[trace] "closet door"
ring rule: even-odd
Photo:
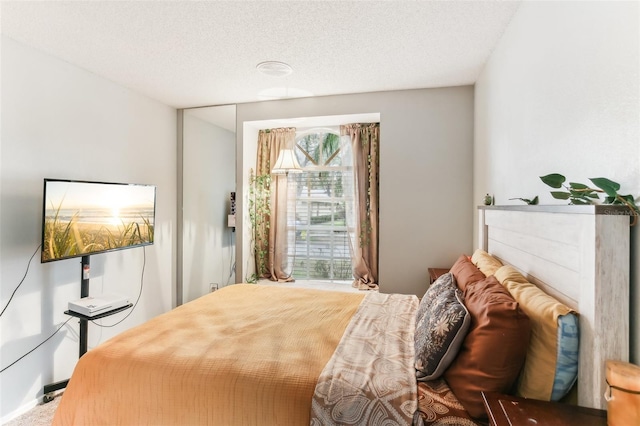
[[[195,299],[215,289],[235,282],[235,233],[233,228],[229,226],[228,217],[231,211],[231,193],[235,193],[236,136],[235,127],[235,105],[195,108],[182,110],[182,124],[181,165],[179,187],[178,213],[180,226],[179,235],[177,299],[178,305]]]

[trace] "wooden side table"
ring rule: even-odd
[[[560,403],[536,400],[506,395],[495,392],[482,392],[483,401],[491,426],[504,426],[527,425],[571,426],[575,425],[586,426],[607,426],[607,420],[606,411]]]
[[[429,277],[430,281],[429,283],[432,284],[433,282],[437,280],[437,278],[444,274],[449,272],[450,268],[428,268]]]

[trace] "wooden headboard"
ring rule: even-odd
[[[629,283],[630,253],[630,220],[627,208],[615,206],[479,206],[479,246],[505,263],[514,266],[533,283],[579,312],[580,336],[578,387],[578,405],[605,409],[605,360],[610,359],[629,361]]]

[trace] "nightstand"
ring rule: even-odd
[[[494,392],[482,392],[483,401],[491,426],[535,425],[568,426],[576,425],[585,426],[607,426],[607,411],[565,404],[510,396]]]
[[[428,268],[429,278],[430,279],[429,283],[432,284],[433,282],[437,280],[437,278],[444,274],[449,272],[450,268]]]

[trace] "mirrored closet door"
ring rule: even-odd
[[[181,195],[179,192],[179,220],[181,224],[178,255],[177,300],[178,305],[195,299],[211,291],[235,282],[235,232],[227,220],[231,210],[231,194],[235,193],[236,137],[236,109],[235,105],[182,109],[182,166],[179,172],[181,179]]]

